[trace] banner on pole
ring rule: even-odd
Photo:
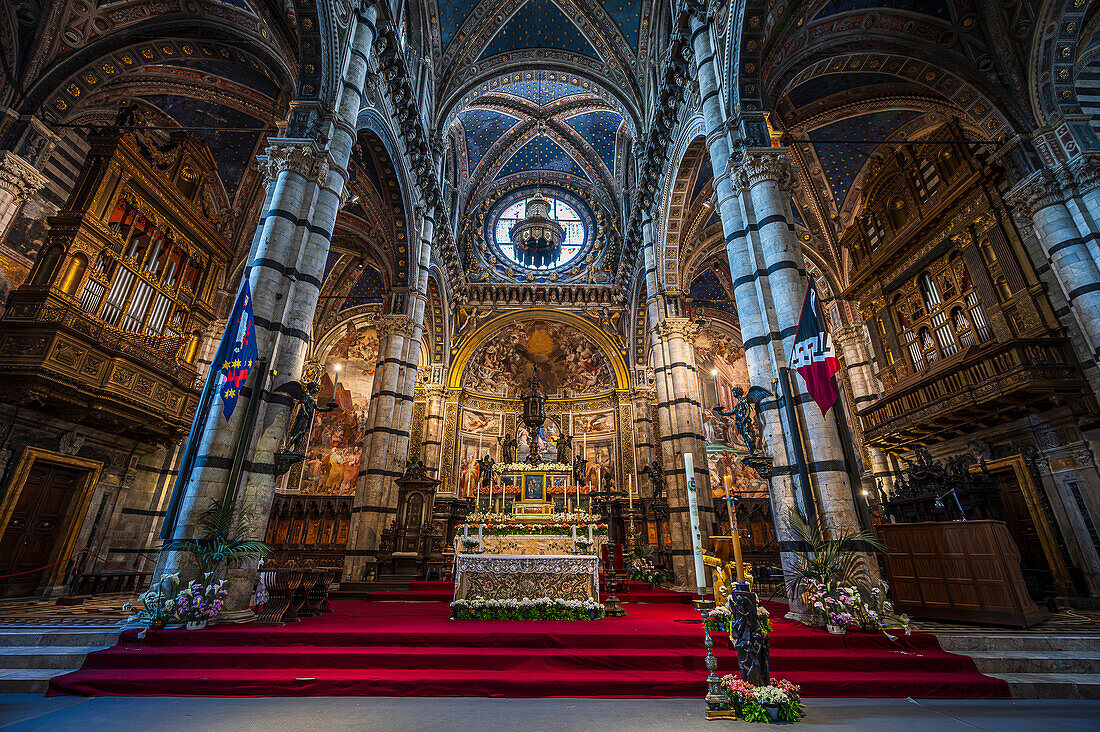
[[[838,393],[833,377],[839,370],[839,364],[812,284],[808,287],[797,329],[789,366],[801,376],[805,383],[807,390],[818,405],[823,415],[838,401]]]
[[[219,350],[219,357],[215,362],[221,378],[219,389],[223,402],[223,414],[228,422],[235,409],[241,390],[246,382],[257,358],[252,303],[249,283],[246,278],[243,283],[227,325],[226,332],[222,340],[222,346]]]

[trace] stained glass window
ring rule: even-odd
[[[547,269],[567,264],[576,258],[585,244],[587,233],[585,223],[573,207],[551,194],[543,194],[543,197],[552,203],[550,217],[563,227],[565,236],[562,246],[560,258],[553,263],[538,269]],[[527,201],[535,195],[531,195],[510,205],[501,212],[493,227],[495,242],[502,254],[514,264],[525,267],[516,257],[509,235],[510,228],[517,222],[525,218]]]

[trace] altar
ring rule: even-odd
[[[455,578],[455,599],[469,599],[478,598],[504,600],[538,599],[543,597],[582,601],[589,599],[598,599],[599,563],[596,555],[527,555],[505,554],[461,554],[456,557]]]

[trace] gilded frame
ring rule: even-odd
[[[66,455],[35,447],[26,447],[16,465],[3,497],[0,501],[0,537],[6,532],[12,515],[24,488],[32,467],[39,462],[82,470],[85,474],[69,503],[47,562],[49,564],[60,563],[44,572],[39,581],[39,588],[60,585],[67,568],[64,561],[71,555],[88,509],[94,490],[103,467],[102,462],[81,457]]]

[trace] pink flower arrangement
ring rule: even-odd
[[[179,592],[175,599],[175,613],[182,620],[190,622],[210,620],[216,617],[222,609],[227,592],[223,587],[225,580],[204,586],[201,582],[194,580],[189,586]]]

